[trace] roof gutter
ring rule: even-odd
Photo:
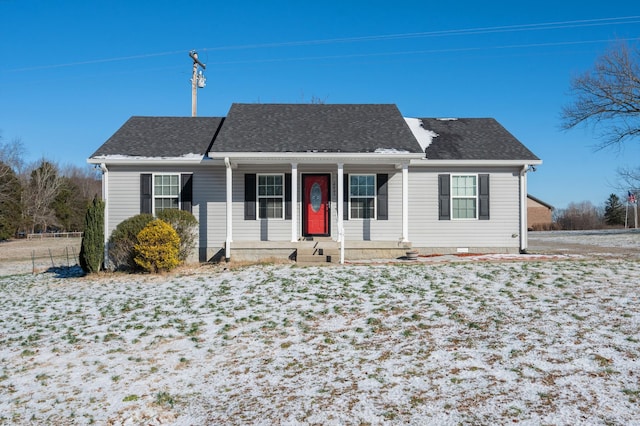
[[[176,157],[116,157],[102,156],[90,158],[86,161],[90,164],[126,165],[203,165],[218,164],[223,165],[224,163],[223,159],[218,159],[214,160],[207,157],[190,158]]]
[[[458,167],[471,166],[475,167],[480,166],[516,166],[521,167],[524,165],[538,165],[542,164],[542,160],[523,160],[525,159],[517,160],[456,160],[452,159],[442,160],[436,160],[427,158],[417,161],[411,161],[410,166],[429,166]]]
[[[262,163],[272,163],[280,161],[284,163],[296,162],[311,163],[332,163],[339,162],[344,163],[381,164],[400,163],[425,158],[423,153],[394,152],[374,153],[369,152],[363,153],[307,152],[309,153],[291,152],[274,153],[258,152],[228,152],[224,153],[210,152],[209,157],[214,160],[218,160],[228,158],[235,164],[249,163],[251,164]]]

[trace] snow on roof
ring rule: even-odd
[[[167,160],[176,160],[203,159],[203,154],[190,153],[179,156],[173,157],[164,157],[160,156],[156,157],[148,156],[122,155],[123,154],[103,155],[99,155],[91,157],[91,159],[106,160],[121,160],[125,159],[136,160],[156,160],[160,159]]]
[[[434,138],[439,136],[438,134],[430,130],[424,128],[422,120],[417,118],[412,118],[404,117],[407,124],[423,150],[425,150],[430,145]]]
[[[407,154],[411,152],[404,150],[400,150],[392,148],[378,148],[373,152],[383,154]]]

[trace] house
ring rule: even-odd
[[[553,221],[552,216],[553,206],[529,194],[527,196],[527,228],[530,230],[548,230],[552,228]]]
[[[515,253],[527,248],[527,172],[542,161],[492,118],[451,119],[405,118],[393,104],[233,104],[225,117],[132,117],[87,160],[102,167],[106,238],[121,221],[141,212],[153,213],[165,208],[179,208],[191,211],[199,222],[199,261],[227,258],[248,259],[318,255],[329,260],[400,257],[412,248],[424,254],[467,252]]]

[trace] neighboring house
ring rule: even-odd
[[[103,195],[106,202],[105,229],[106,238],[121,221],[141,212],[153,213],[165,208],[179,208],[191,211],[199,222],[199,257],[201,261],[223,258],[250,259],[269,257],[301,258],[302,253],[331,254],[342,259],[399,257],[412,248],[422,253],[488,252],[514,253],[527,248],[526,182],[528,169],[542,161],[493,119],[459,119],[403,118],[395,104],[233,104],[226,117],[132,117],[87,160],[103,169]]]
[[[527,228],[530,230],[550,230],[552,227],[552,212],[554,208],[553,206],[529,194],[527,196]]]

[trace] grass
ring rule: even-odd
[[[253,423],[286,419],[300,423],[324,423],[331,417],[335,423],[429,423],[557,423],[578,413],[586,423],[627,423],[640,416],[639,394],[634,361],[640,357],[640,316],[635,308],[633,279],[640,271],[638,263],[614,260],[593,262],[551,262],[376,266],[353,266],[341,268],[293,268],[285,265],[241,267],[228,272],[204,272],[192,277],[112,276],[107,282],[86,278],[65,280],[43,275],[0,278],[0,366],[0,392],[10,396],[0,401],[0,410],[7,419],[19,414],[20,422],[35,416],[38,422],[118,421],[153,422],[155,417],[179,423],[182,415],[196,423]]]

